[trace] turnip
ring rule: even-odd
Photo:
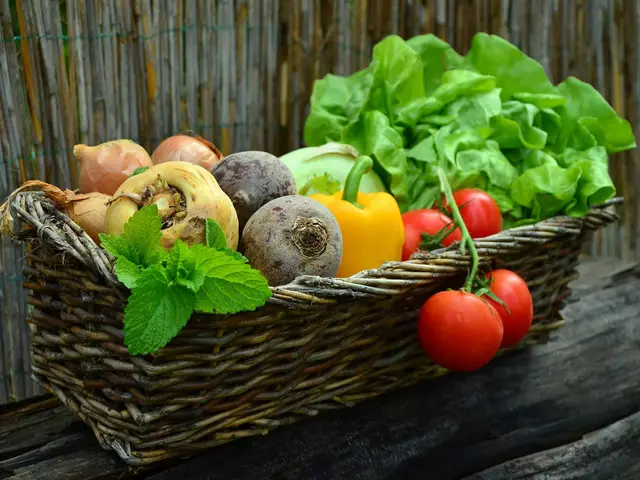
[[[295,181],[289,169],[272,154],[261,151],[245,151],[232,154],[226,157],[211,170],[221,188],[231,199],[236,210],[239,222],[239,231],[241,232],[249,219],[256,211],[271,200],[296,193],[296,186]]]
[[[260,208],[247,222],[241,238],[240,248],[253,267],[261,271],[272,286],[287,284],[300,275],[314,275],[326,277],[335,277],[341,261],[343,240],[339,224],[331,211],[319,202],[307,197],[296,195],[289,195],[272,200]]]
[[[238,223],[235,210],[228,196],[223,192],[210,172],[201,166],[189,162],[173,161],[156,165],[143,172],[129,178],[120,186],[110,201],[105,218],[105,232],[114,235],[121,235],[129,218],[143,206],[156,205],[162,221],[162,232],[161,245],[167,249],[171,249],[178,238],[189,245],[205,243],[206,219],[212,219],[218,222],[224,233],[228,248],[236,249],[238,242]]]

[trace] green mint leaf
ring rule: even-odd
[[[129,176],[129,178],[137,175],[144,172],[145,171],[151,167],[137,167]]]
[[[122,235],[99,234],[102,248],[116,257],[115,272],[118,279],[129,288],[133,288],[144,269],[161,261],[167,257],[167,253],[159,243],[162,235],[161,231],[162,221],[157,212],[157,206],[151,205],[142,208],[131,217],[124,226],[124,231]]]
[[[166,267],[168,276],[170,280],[174,280],[185,286],[189,286],[189,285],[181,282],[189,278],[195,270],[196,262],[193,252],[191,251],[186,243],[178,239],[175,243],[168,257]],[[194,287],[194,292],[200,287]]]
[[[180,282],[197,293],[203,285],[206,277],[211,267],[219,258],[223,258],[231,254],[227,252],[234,252],[233,250],[227,249],[228,251],[217,250],[198,244],[192,246],[190,250],[195,260],[195,267],[188,279]]]
[[[217,221],[209,218],[206,222],[206,228],[205,232],[206,244],[209,247],[226,253],[234,258],[241,260],[245,263],[249,261],[240,253],[232,249],[227,248],[226,238],[223,230]]]
[[[218,222],[210,218],[206,219],[206,224],[205,237],[207,246],[219,250],[227,248],[227,243],[224,231]]]
[[[186,287],[171,282],[166,269],[158,264],[147,268],[139,277],[133,289],[125,309],[124,326],[125,337],[124,342],[132,355],[144,355],[160,349],[172,340],[188,322],[196,302],[196,295]]]
[[[139,252],[142,266],[147,267],[156,263],[166,258],[167,253],[159,243],[162,236],[162,220],[158,213],[158,207],[155,205],[149,205],[143,207],[130,218],[125,225],[122,237],[129,241],[134,248]]]
[[[238,252],[231,249],[218,250],[198,244],[194,245],[189,248],[184,243],[180,242],[179,250],[175,252],[171,252],[167,267],[170,278],[174,279],[179,284],[185,286],[194,292],[197,293],[205,281],[205,277],[208,271],[208,267],[210,260],[219,258],[222,254],[230,256],[239,262],[248,264],[248,260]],[[181,266],[175,268],[179,262]],[[178,262],[178,254],[181,258]]]
[[[267,281],[258,270],[252,268],[241,259],[222,251],[215,251],[196,244],[192,249],[197,259],[197,265],[193,277],[194,284],[199,286],[195,309],[208,313],[214,312],[220,314],[236,313],[240,311],[252,310],[263,305],[271,295]]]
[[[124,257],[130,261],[142,267],[148,267],[166,258],[167,253],[160,244],[162,221],[156,205],[150,205],[142,208],[131,216],[124,226],[124,233],[118,236],[101,233],[99,237],[103,248],[117,258]]]
[[[111,234],[100,233],[99,236],[102,248],[117,258],[122,257],[136,264],[140,264],[140,255],[134,245],[122,236],[110,235]]]
[[[232,249],[224,249],[220,251],[222,251],[228,255],[244,263],[248,263],[248,259],[239,252]]]
[[[142,268],[123,256],[117,257],[115,268],[115,272],[117,277],[127,288],[131,289],[135,286],[143,271]]]
[[[142,272],[140,257],[139,253],[133,245],[123,237],[119,236],[104,234],[100,234],[101,247],[116,257],[115,269],[115,273],[117,277],[126,287],[131,288],[136,284],[137,280]]]

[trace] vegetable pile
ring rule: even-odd
[[[162,235],[162,221],[157,205],[147,205],[136,211],[125,225],[123,235],[100,234],[103,248],[116,257],[116,273],[119,280],[132,290],[126,307],[124,320],[125,342],[132,355],[150,353],[166,345],[186,325],[194,310],[199,312],[225,314],[254,309],[264,304],[270,293],[266,279],[256,270],[247,265],[247,260],[235,251],[227,248],[228,240],[219,225],[209,218],[206,222],[206,244],[196,243],[190,245],[178,238],[168,252],[160,243]]]
[[[501,349],[513,346],[525,338],[533,319],[533,301],[526,282],[514,272],[500,269],[481,276],[477,271],[479,261],[472,240],[493,235],[507,228],[533,223],[560,214],[581,217],[594,205],[604,203],[616,194],[609,172],[608,155],[637,147],[632,129],[593,87],[573,77],[553,86],[541,65],[502,38],[481,33],[476,35],[466,56],[461,56],[445,42],[430,34],[404,40],[392,34],[375,45],[370,65],[348,77],[329,74],[314,84],[310,112],[304,127],[305,148],[285,155],[296,177],[307,182],[297,193],[317,197],[317,192],[331,194],[349,183],[342,169],[349,159],[329,162],[312,161],[312,151],[335,151],[342,144],[342,158],[351,150],[372,160],[372,171],[398,203],[405,235],[401,251],[395,250],[397,239],[396,212],[383,222],[389,227],[356,246],[347,244],[350,233],[345,235],[345,253],[351,260],[367,256],[367,247],[380,242],[380,236],[389,236],[384,244],[386,260],[409,260],[415,252],[456,245],[471,254],[474,263],[462,290],[437,293],[425,302],[419,314],[418,337],[424,352],[435,362],[450,370],[469,371],[482,367]],[[356,273],[358,267],[343,273]]]
[[[539,64],[499,37],[477,34],[465,58],[431,34],[404,40],[392,34],[375,46],[371,65],[349,77],[329,75],[315,83],[305,130],[306,147],[279,157],[260,151],[235,152],[225,157],[212,143],[190,132],[165,139],[151,155],[131,140],[116,140],[95,146],[77,145],[73,150],[80,164],[80,194],[38,181],[25,182],[0,209],[2,224],[9,225],[8,204],[20,189],[39,188],[115,258],[115,275],[130,291],[124,319],[125,343],[132,355],[152,353],[173,340],[195,312],[229,314],[261,307],[272,294],[270,287],[286,284],[301,275],[344,278],[392,262],[407,261],[417,252],[447,247],[470,253],[472,265],[462,289],[437,293],[425,301],[418,315],[417,338],[426,355],[441,366],[456,371],[472,371],[488,363],[500,349],[514,346],[525,337],[533,322],[533,300],[525,280],[509,270],[478,272],[479,258],[472,240],[493,235],[511,226],[530,223],[562,213],[578,217],[616,193],[608,171],[608,154],[636,147],[631,128],[591,86],[572,77],[554,87]]]
[[[441,195],[436,169],[443,168],[454,191],[471,186],[486,191],[497,201],[507,227],[531,223],[562,213],[573,216],[585,215],[591,205],[603,203],[616,193],[608,171],[608,155],[636,147],[631,125],[616,113],[593,87],[571,76],[557,86],[549,81],[541,65],[502,38],[481,33],[474,37],[468,54],[462,57],[446,43],[431,34],[417,36],[406,41],[395,35],[386,37],[374,47],[372,61],[368,67],[348,77],[329,75],[315,83],[311,100],[311,109],[304,128],[305,142],[310,146],[320,146],[328,142],[346,143],[375,161],[374,170],[397,200],[402,212],[431,207]]]
[[[273,295],[269,287],[289,282],[301,274],[335,277],[342,260],[342,231],[333,213],[320,202],[298,194],[295,181],[290,169],[274,155],[258,151],[240,152],[224,157],[211,142],[188,132],[165,139],[151,155],[141,146],[127,139],[115,140],[94,146],[76,145],[74,153],[80,165],[80,194],[38,180],[26,182],[11,194],[0,210],[3,230],[12,228],[9,205],[17,193],[28,188],[40,190],[84,230],[85,234],[115,258],[114,269],[119,281],[130,290],[124,318],[124,342],[132,356],[153,353],[167,344],[182,330],[194,312],[228,314],[257,309]],[[395,205],[393,197],[385,192],[390,202]]]

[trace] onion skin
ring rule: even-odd
[[[211,143],[199,136],[184,134],[179,134],[168,138],[161,142],[152,154],[151,159],[154,164],[160,164],[172,161],[182,161],[199,165],[210,171],[213,166],[220,162],[223,157],[222,153]]]
[[[171,191],[155,189],[153,198],[145,200],[149,204],[160,201],[159,213],[171,211],[166,208],[166,199],[172,197],[176,191],[181,194],[185,203],[185,209],[180,212],[184,217],[163,217],[173,224],[163,227],[161,242],[164,248],[171,249],[176,240],[180,239],[190,245],[205,243],[205,219],[210,218],[218,222],[224,232],[228,248],[237,249],[239,233],[238,218],[231,200],[220,188],[214,176],[202,167],[188,162],[174,161],[156,165],[141,173],[126,180],[115,193],[107,210],[105,220],[105,227],[108,234],[119,235],[124,232],[124,225],[141,206],[138,200],[145,198],[145,191],[159,181],[164,182],[173,189],[173,193],[165,194]]]
[[[71,204],[75,201],[82,200],[88,196],[84,194],[79,195],[69,189],[62,190],[58,187],[40,180],[28,180],[19,187],[9,194],[6,200],[0,207],[0,233],[14,234],[13,223],[14,219],[11,215],[10,205],[18,194],[22,191],[27,190],[37,190],[42,192],[62,210],[68,211]],[[26,226],[27,230],[32,227]]]
[[[73,153],[80,166],[79,188],[81,193],[99,192],[111,196],[118,188],[133,172],[138,167],[151,167],[153,164],[148,153],[143,147],[128,139],[121,139],[103,143],[96,146],[91,146],[80,144],[74,146]]]
[[[10,214],[9,206],[17,194],[24,190],[38,190],[44,193],[59,209],[63,211],[100,246],[98,233],[105,233],[105,216],[107,208],[107,203],[111,198],[107,195],[96,192],[85,194],[77,194],[69,189],[63,190],[56,186],[39,180],[28,180],[9,195],[6,202],[0,206],[0,233],[13,234],[13,219]]]
[[[97,192],[93,192],[88,194],[81,194],[77,196],[71,202],[66,212],[69,217],[77,224],[100,246],[99,233],[105,233],[105,217],[107,209],[107,202],[112,198],[108,195]]]

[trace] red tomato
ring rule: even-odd
[[[433,209],[421,209],[407,212],[402,215],[405,231],[405,240],[402,253],[402,260],[404,261],[409,259],[411,255],[417,251],[422,240],[421,235],[423,232],[433,236],[440,231],[443,227],[449,226],[453,226],[453,220],[440,211]],[[442,240],[442,245],[446,247],[455,241],[461,241],[461,231],[457,228]]]
[[[456,204],[459,208],[461,216],[469,232],[470,238],[483,238],[497,233],[502,231],[502,216],[497,202],[486,192],[480,189],[466,188],[454,192],[453,196]],[[443,206],[448,210],[446,199],[443,199]]]
[[[499,315],[492,306],[472,293],[450,290],[437,293],[428,299],[419,312],[418,323],[418,339],[423,350],[434,362],[451,371],[467,372],[479,369],[490,361],[498,351],[503,337],[503,326]]]
[[[525,337],[531,326],[533,317],[533,300],[526,282],[518,275],[510,270],[502,269],[493,270],[487,277],[491,279],[490,290],[508,307],[510,314],[502,305],[488,297],[484,297],[495,309],[501,317],[504,327],[504,333],[501,348],[513,346]]]

